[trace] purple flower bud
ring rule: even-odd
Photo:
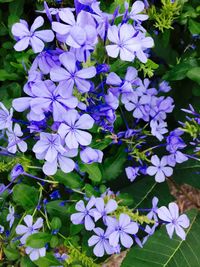
[[[24,169],[22,165],[20,164],[16,164],[13,168],[10,175],[11,175],[11,180],[13,181],[19,176],[23,174],[24,174]]]
[[[90,164],[96,162],[101,163],[102,161],[103,156],[103,152],[97,149],[93,149],[90,147],[88,147],[86,148],[80,152],[80,156],[82,161],[87,164]]]

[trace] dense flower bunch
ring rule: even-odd
[[[22,162],[17,162],[10,175],[10,181],[7,185],[1,184],[0,195],[11,194],[13,186],[25,179],[33,179],[39,186],[40,194],[33,212],[28,211],[17,224],[16,229],[13,228],[16,217],[14,206],[10,205],[7,220],[13,236],[33,262],[44,257],[49,250],[59,262],[71,261],[75,247],[71,245],[70,237],[64,237],[66,249],[61,252],[58,248],[63,244],[59,241],[49,247],[50,236],[40,235],[45,240],[39,247],[33,242],[36,235],[51,230],[54,237],[63,237],[59,232],[61,227],[59,218],[50,225],[48,219],[48,201],[43,195],[44,186],[51,192],[47,197],[54,200],[59,200],[62,194],[60,189],[52,190],[52,186],[58,186],[56,175],[62,171],[66,180],[69,173],[80,174],[82,183],[89,173],[90,179],[95,181],[95,173],[90,173],[91,165],[96,167],[107,158],[106,152],[111,147],[122,147],[128,160],[124,171],[131,182],[143,175],[153,176],[159,184],[172,175],[175,165],[187,161],[189,156],[185,151],[186,145],[182,137],[186,128],[168,129],[167,118],[174,108],[174,101],[167,93],[172,89],[166,81],[155,83],[148,79],[139,77],[138,66],[148,62],[154,42],[143,26],[143,22],[148,19],[143,1],[135,1],[131,7],[125,2],[123,13],[117,8],[113,14],[104,13],[100,7],[100,3],[95,0],[75,0],[75,8],[49,8],[45,2],[43,10],[30,27],[24,19],[12,26],[12,34],[16,40],[15,51],[23,51],[30,46],[36,55],[28,72],[28,79],[23,89],[24,93],[22,97],[14,99],[10,111],[1,102],[0,106],[0,128],[5,147],[1,147],[1,154],[12,158],[26,152],[32,152],[35,164],[34,174],[30,174],[29,166],[24,166]],[[152,208],[138,210],[129,208],[121,202],[121,195],[114,193],[105,187],[97,190],[97,194],[88,196],[85,191],[76,189],[72,188],[64,189],[65,194],[72,194],[60,204],[70,203],[71,222],[77,226],[83,226],[89,236],[87,241],[89,246],[93,247],[94,256],[100,257],[120,252],[124,248],[130,248],[135,243],[142,247],[147,240],[160,225],[165,225],[170,239],[175,231],[180,238],[185,239],[184,229],[189,227],[189,218],[185,215],[179,215],[177,203],[170,203],[168,208],[164,206],[158,207],[158,199],[154,196]],[[113,68],[115,62],[123,62],[127,68],[123,74],[117,68]],[[38,29],[44,25],[43,15],[48,18],[48,29]],[[41,217],[34,219],[36,212],[41,213]],[[1,234],[5,227],[1,226]]]

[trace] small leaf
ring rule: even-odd
[[[200,84],[200,67],[196,67],[191,69],[187,72],[187,77],[192,80]]]
[[[88,173],[89,177],[89,179],[90,179],[95,182],[100,182],[102,178],[102,176],[101,172],[97,163],[93,163],[91,164],[80,164],[80,168],[81,172],[85,172]]]
[[[18,204],[24,208],[24,210],[27,210],[36,206],[38,202],[39,193],[37,189],[35,187],[29,186],[25,184],[16,184],[13,190],[13,200]]]
[[[200,23],[195,21],[191,19],[189,21],[189,29],[192,34],[200,34]]]
[[[50,241],[52,237],[52,235],[47,233],[36,233],[34,234],[33,234],[28,237],[26,241],[26,245],[31,247],[34,248],[41,248],[45,247],[46,243],[50,242]]]
[[[11,248],[4,248],[4,252],[6,256],[8,259],[9,260],[13,261],[18,259],[20,256],[20,254],[18,250]]]
[[[77,173],[73,172],[69,173],[65,173],[60,170],[58,170],[55,176],[54,175],[55,180],[62,184],[63,184],[68,187],[72,189],[81,188],[83,186],[83,182],[82,182],[80,177]]]
[[[0,81],[4,81],[9,80],[10,81],[14,80],[18,80],[18,75],[15,73],[9,73],[5,70],[4,69],[0,69]]]
[[[57,260],[55,258],[52,254],[48,253],[47,253],[45,257],[42,257],[40,258],[36,261],[34,261],[35,264],[40,267],[47,267],[56,266],[60,266],[61,263]]]

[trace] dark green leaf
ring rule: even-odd
[[[193,266],[197,267],[200,266],[200,255],[199,251],[200,241],[200,216],[196,211],[192,210],[188,215],[190,219],[190,226],[187,230],[187,236],[185,241],[174,235],[172,239],[169,238],[166,231],[165,226],[164,226],[153,235],[149,239],[145,245],[144,248],[134,247],[129,251],[126,257],[121,266],[124,267],[139,267],[137,266],[146,267],[182,267]]]
[[[37,189],[33,187],[29,186],[25,184],[16,184],[13,190],[13,199],[17,204],[21,206],[26,210],[27,210],[36,206],[38,202],[39,193]]]
[[[4,69],[0,69],[0,81],[4,81],[9,80],[9,81],[16,80],[18,79],[18,75],[15,73],[9,73],[5,70]]]

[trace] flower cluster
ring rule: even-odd
[[[155,196],[152,202],[153,204],[152,209],[146,209],[149,211],[145,216],[141,216],[138,212],[127,208],[127,207],[119,205],[116,200],[104,194],[104,196],[95,198],[93,195],[88,201],[86,206],[82,199],[76,204],[75,208],[78,212],[71,215],[71,220],[74,225],[84,224],[86,231],[93,231],[95,234],[90,237],[88,241],[88,246],[94,246],[93,252],[98,257],[102,257],[105,253],[109,255],[114,253],[118,253],[121,251],[122,247],[129,248],[133,245],[134,240],[141,248],[146,241],[148,237],[153,234],[156,228],[160,224],[165,224],[169,236],[171,239],[174,232],[182,239],[185,240],[185,233],[183,228],[189,228],[189,218],[184,214],[179,216],[179,210],[177,204],[173,202],[169,204],[168,208],[164,206],[157,208],[158,200]],[[144,238],[140,240],[139,235],[140,230],[146,234]],[[103,229],[98,226],[103,224]],[[144,227],[144,222],[148,224]],[[149,224],[153,224],[150,228]]]

